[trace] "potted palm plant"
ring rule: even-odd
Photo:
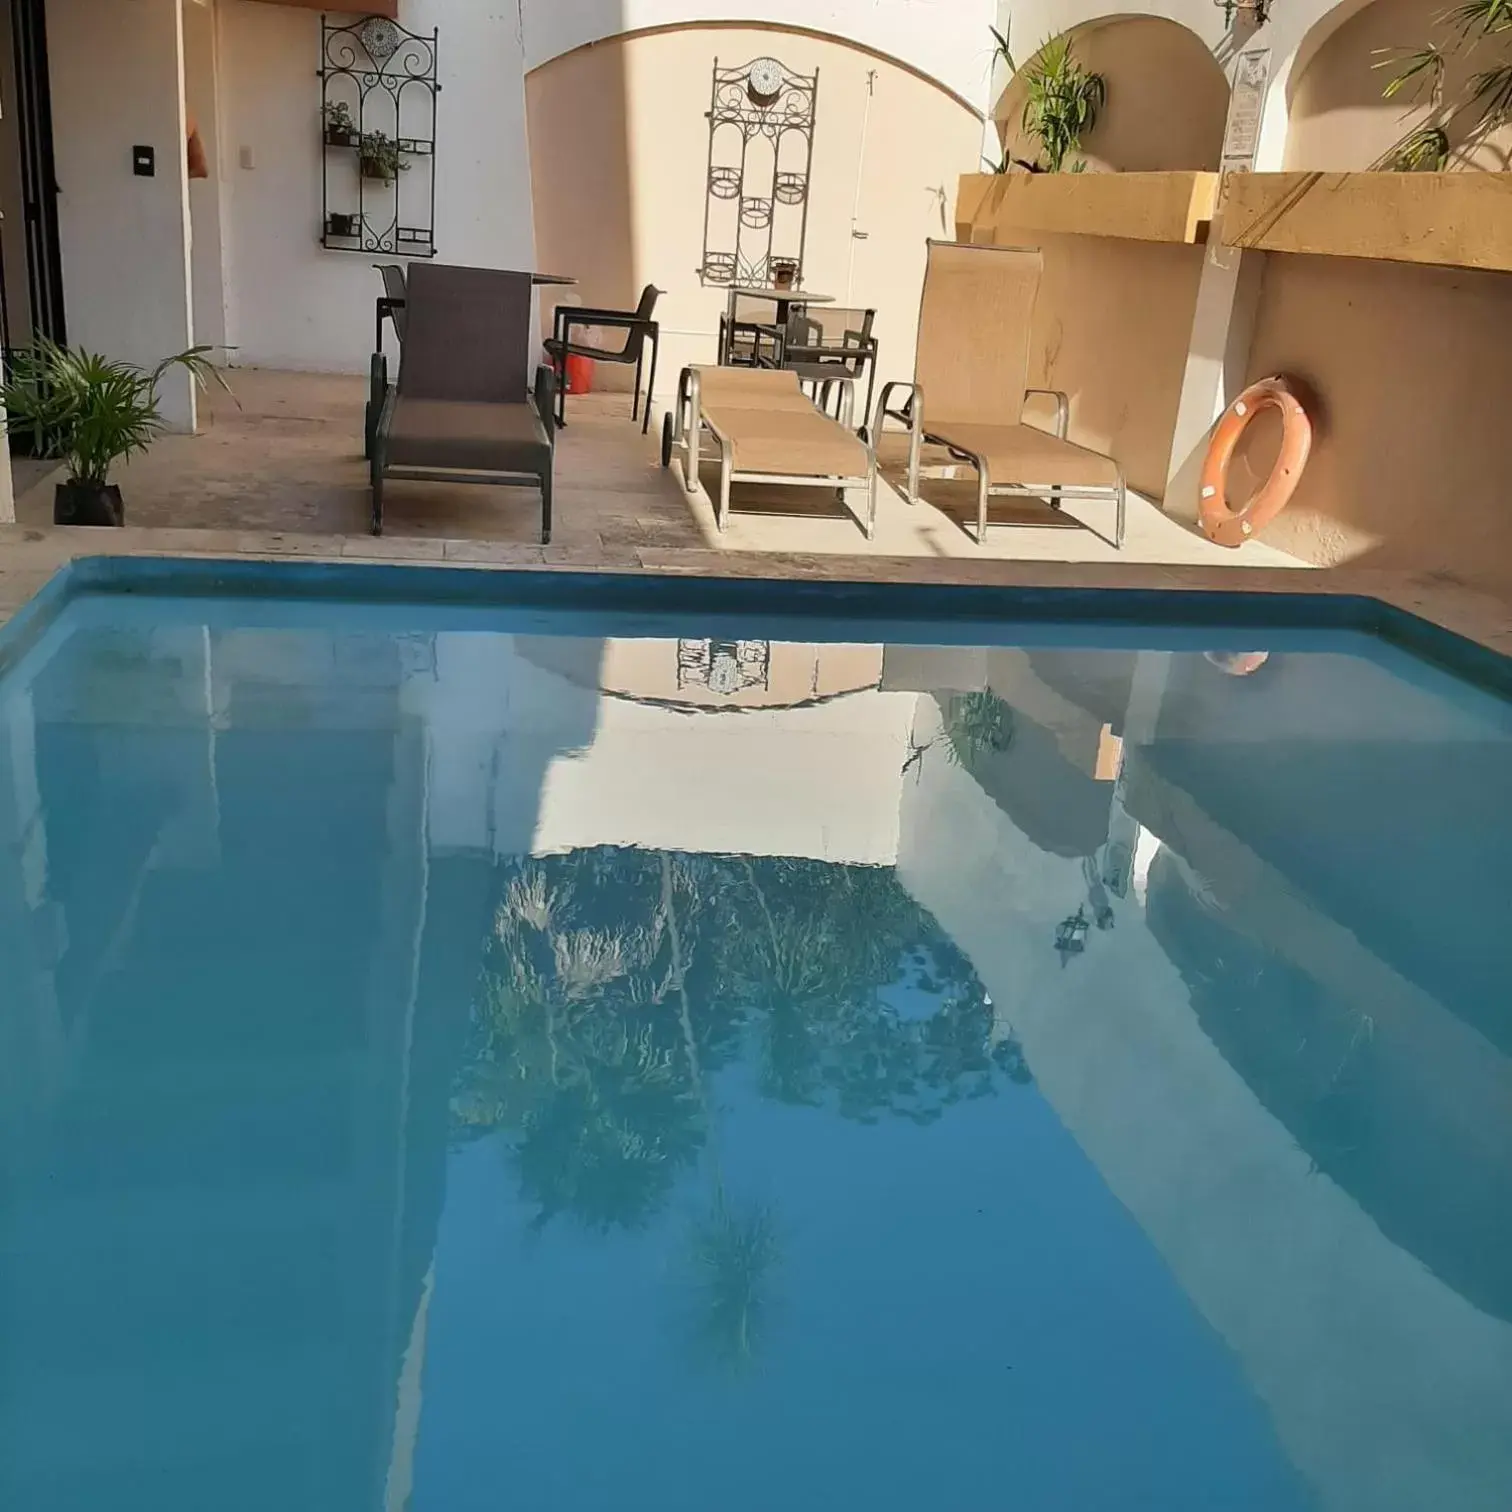
[[[1083,138],[1094,128],[1108,97],[1105,76],[1087,69],[1073,54],[1071,39],[1065,35],[1046,44],[1024,73],[1027,92],[1022,118],[1024,133],[1039,142],[1043,157],[1042,169],[1055,174],[1064,171],[1068,157],[1080,150]],[[1084,172],[1086,162],[1078,160],[1069,171]]]
[[[210,347],[198,346],[167,358],[149,370],[42,339],[15,354],[0,393],[6,412],[5,429],[28,436],[34,455],[62,459],[68,474],[55,491],[54,524],[120,526],[125,522],[121,491],[108,477],[115,464],[146,448],[165,428],[156,392],[161,379],[170,368],[183,367],[201,387],[208,377],[227,387],[207,357]]]

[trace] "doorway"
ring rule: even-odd
[[[0,213],[0,340],[7,351],[27,345],[39,336],[62,342],[67,339],[58,222],[46,29],[45,0],[0,0]]]

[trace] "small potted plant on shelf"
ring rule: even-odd
[[[360,218],[356,213],[330,212],[328,216],[328,235],[339,238],[357,238],[360,234]]]
[[[400,144],[381,131],[376,130],[362,133],[359,148],[360,170],[363,177],[387,183],[393,183],[400,172],[407,171],[409,165],[404,161]]]
[[[66,479],[55,488],[54,524],[119,526],[125,522],[120,488],[108,480],[114,465],[148,446],[166,427],[158,405],[157,385],[169,368],[182,367],[201,388],[209,377],[231,392],[207,357],[210,347],[195,347],[167,358],[149,370],[42,339],[12,355],[9,378],[0,387],[0,401],[6,408],[6,431],[27,434],[36,455],[61,459],[67,470]]]
[[[338,147],[350,147],[358,141],[357,128],[349,107],[345,102],[328,102],[321,107],[325,130],[325,140],[328,145]]]

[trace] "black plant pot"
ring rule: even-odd
[[[328,234],[340,238],[354,238],[360,235],[359,216],[349,213],[331,212],[328,221]]]
[[[54,521],[55,525],[118,527],[124,525],[124,508],[119,485],[70,480],[57,485],[55,492]]]

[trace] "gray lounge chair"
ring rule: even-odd
[[[397,264],[374,264],[383,281],[385,293],[376,300],[374,352],[370,364],[370,392],[366,407],[364,429],[364,458],[371,458],[374,434],[388,389],[388,363],[384,348],[384,327],[387,320],[393,327],[397,344],[402,352],[405,327],[407,288],[404,268]]]
[[[539,486],[542,496],[542,544],[550,540],[554,451],[554,379],[549,367],[539,367],[533,392],[528,390],[532,281],[526,273],[416,263],[409,271],[405,315],[406,325],[396,386],[387,392],[375,432],[371,462],[373,535],[382,534],[384,481],[389,478],[470,483]]]

